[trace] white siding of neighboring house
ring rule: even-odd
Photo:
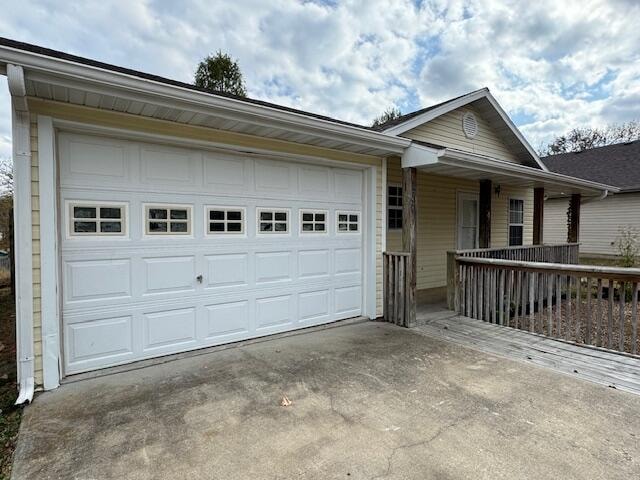
[[[640,192],[613,195],[605,198],[604,200],[585,203],[581,205],[580,228],[579,238],[581,254],[612,255],[617,255],[617,250],[615,244],[622,227],[634,227],[640,234]],[[559,243],[566,242],[567,236],[567,217],[568,199],[550,199],[545,202],[544,215],[544,243]]]

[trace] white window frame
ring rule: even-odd
[[[291,235],[291,208],[267,207],[256,207],[256,235],[259,236],[284,235]],[[275,225],[274,230],[270,231],[260,231],[260,223],[265,222],[271,222],[272,224],[279,223],[284,223],[281,221],[275,221],[275,213],[286,213],[287,217],[286,222],[286,231],[275,231]],[[261,221],[260,218],[262,212],[270,212],[274,214],[274,218],[269,221]]]
[[[519,246],[524,245],[524,229],[525,203],[525,199],[521,197],[508,197],[507,214],[507,238],[508,246]],[[511,200],[522,202],[522,223],[511,223]],[[522,243],[519,245],[512,245],[511,242],[511,235],[510,237],[511,226],[518,226],[522,227]]]
[[[66,236],[67,239],[87,239],[98,238],[102,239],[109,238],[115,239],[128,238],[128,229],[129,215],[127,202],[85,200],[65,200]],[[96,218],[90,218],[84,219],[75,217],[73,213],[74,207],[87,207],[96,209]],[[74,232],[74,225],[75,221],[87,221],[96,223],[96,232]],[[99,212],[101,207],[106,208],[120,208],[121,212],[121,219],[102,219]],[[100,232],[100,225],[101,221],[108,222],[120,221],[121,225],[121,232]]]
[[[402,230],[402,221],[400,227],[389,227],[389,221],[391,217],[389,213],[391,211],[400,211],[402,214],[403,206],[391,205],[389,201],[390,196],[389,191],[389,187],[393,187],[398,188],[402,191],[402,185],[395,183],[389,183],[387,186],[386,196],[387,194],[387,214],[386,223],[385,227],[391,231],[397,231]],[[402,199],[402,192],[399,197]]]
[[[476,229],[473,249],[479,248],[479,225],[480,221],[479,214],[479,193],[467,191],[457,191],[456,214],[456,248],[462,249],[460,244],[462,237],[461,233],[462,229],[461,221],[462,205],[463,200],[468,199],[472,199],[476,201],[477,208],[476,209]]]
[[[362,225],[361,227],[362,220],[362,213],[359,211],[335,211],[335,222],[336,234],[342,235],[351,234],[361,234]],[[341,231],[338,224],[346,222],[339,222],[339,215],[357,215],[357,230],[350,230],[349,227],[353,222],[348,219],[346,223],[347,223],[348,229],[347,231]]]
[[[157,237],[193,237],[193,205],[189,204],[150,203],[143,203],[142,208],[144,225],[143,226],[143,236],[152,238]],[[186,221],[177,219],[173,220],[174,223],[187,223],[187,232],[170,232],[170,224],[172,221],[170,217],[170,210],[176,210],[187,210],[187,217]],[[167,219],[154,219],[150,220],[148,217],[148,213],[150,209],[163,209],[168,211]],[[150,232],[149,227],[150,221],[161,223],[167,223],[167,232]]]
[[[299,209],[299,231],[300,235],[326,235],[328,234],[330,222],[329,221],[329,213],[327,210],[317,209]],[[314,229],[311,231],[303,231],[303,223],[311,223]],[[312,214],[314,217],[313,221],[303,221],[303,214]],[[325,228],[321,231],[315,231],[315,224],[323,223]],[[324,221],[318,221],[315,219],[315,214],[325,214]]]
[[[205,233],[208,236],[225,236],[246,237],[246,207],[232,206],[218,206],[206,205],[204,209]],[[225,215],[225,220],[210,220],[210,211],[223,211]],[[230,211],[241,211],[241,220],[227,220],[227,214]],[[223,223],[225,226],[225,231],[210,231],[210,225],[211,222],[218,223]],[[226,230],[228,222],[235,223],[241,222],[241,231],[228,231]]]

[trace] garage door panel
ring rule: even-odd
[[[120,238],[61,238],[63,307],[64,367],[66,375],[330,322],[361,314],[363,234],[337,232],[336,212],[361,212],[364,185],[362,171],[357,170],[163,146],[77,135],[72,149],[68,134],[62,134],[60,153],[61,173],[60,205],[71,200],[127,203],[127,235]],[[144,204],[191,205],[191,236],[145,236]],[[243,233],[206,234],[208,219],[207,207],[228,207],[242,208]],[[289,210],[289,231],[285,234],[257,234],[256,213],[258,208]],[[300,233],[301,210],[326,211],[326,234]],[[366,231],[362,212],[358,222],[360,232]],[[61,226],[67,212],[61,208]],[[92,165],[93,158],[100,158],[100,165]]]
[[[256,284],[263,284],[267,283],[289,281],[293,280],[292,275],[292,251],[281,251],[279,252],[259,252],[255,254],[255,280]]]
[[[249,255],[245,253],[237,253],[233,254],[229,254],[209,255],[205,256],[207,279],[206,288],[240,287],[248,285],[249,275]]]
[[[98,260],[77,260],[64,262],[64,277],[66,303],[70,304],[91,301],[120,300],[131,296],[131,263],[129,259],[100,259]]]
[[[147,313],[143,315],[143,328],[144,336],[143,351],[156,350],[160,348],[167,350],[172,350],[178,347],[182,347],[186,344],[196,342],[196,308],[187,308],[165,311]]]
[[[207,328],[205,336],[207,340],[213,340],[231,336],[241,336],[245,337],[249,332],[250,328],[250,314],[248,301],[237,301],[205,306],[207,318]]]
[[[184,256],[180,257],[155,257],[143,258],[142,261],[144,267],[143,272],[146,286],[143,293],[144,295],[159,294],[168,294],[194,290],[195,286],[196,272],[196,267],[195,256]]]
[[[66,352],[69,365],[76,369],[86,368],[89,363],[104,363],[108,361],[118,361],[128,356],[133,356],[133,332],[131,316],[123,316],[89,321],[68,325],[65,331],[65,336],[67,347]]]

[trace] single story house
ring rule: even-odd
[[[583,202],[580,225],[580,254],[598,256],[612,256],[618,254],[616,245],[622,229],[631,228],[640,234],[640,140],[629,142],[589,149],[579,152],[573,152],[544,157],[542,160],[550,171],[619,187],[619,193],[596,202]],[[566,213],[568,206],[568,198],[547,198],[544,210],[544,241],[549,244],[567,239]]]
[[[17,319],[20,402],[31,400],[34,389],[54,389],[66,377],[159,357],[355,317],[378,318],[383,314],[383,251],[401,249],[408,254],[407,275],[414,319],[416,298],[437,299],[444,295],[447,250],[540,243],[542,239],[542,201],[545,194],[571,193],[576,197],[598,197],[614,187],[549,171],[488,90],[481,89],[404,116],[375,129],[257,100],[209,93],[188,84],[12,40],[0,38],[0,73],[7,75],[12,102],[15,193]]]

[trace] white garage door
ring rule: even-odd
[[[63,329],[65,373],[70,374],[310,326],[360,315],[362,308],[362,225],[363,171],[305,164],[68,133],[59,134]]]

